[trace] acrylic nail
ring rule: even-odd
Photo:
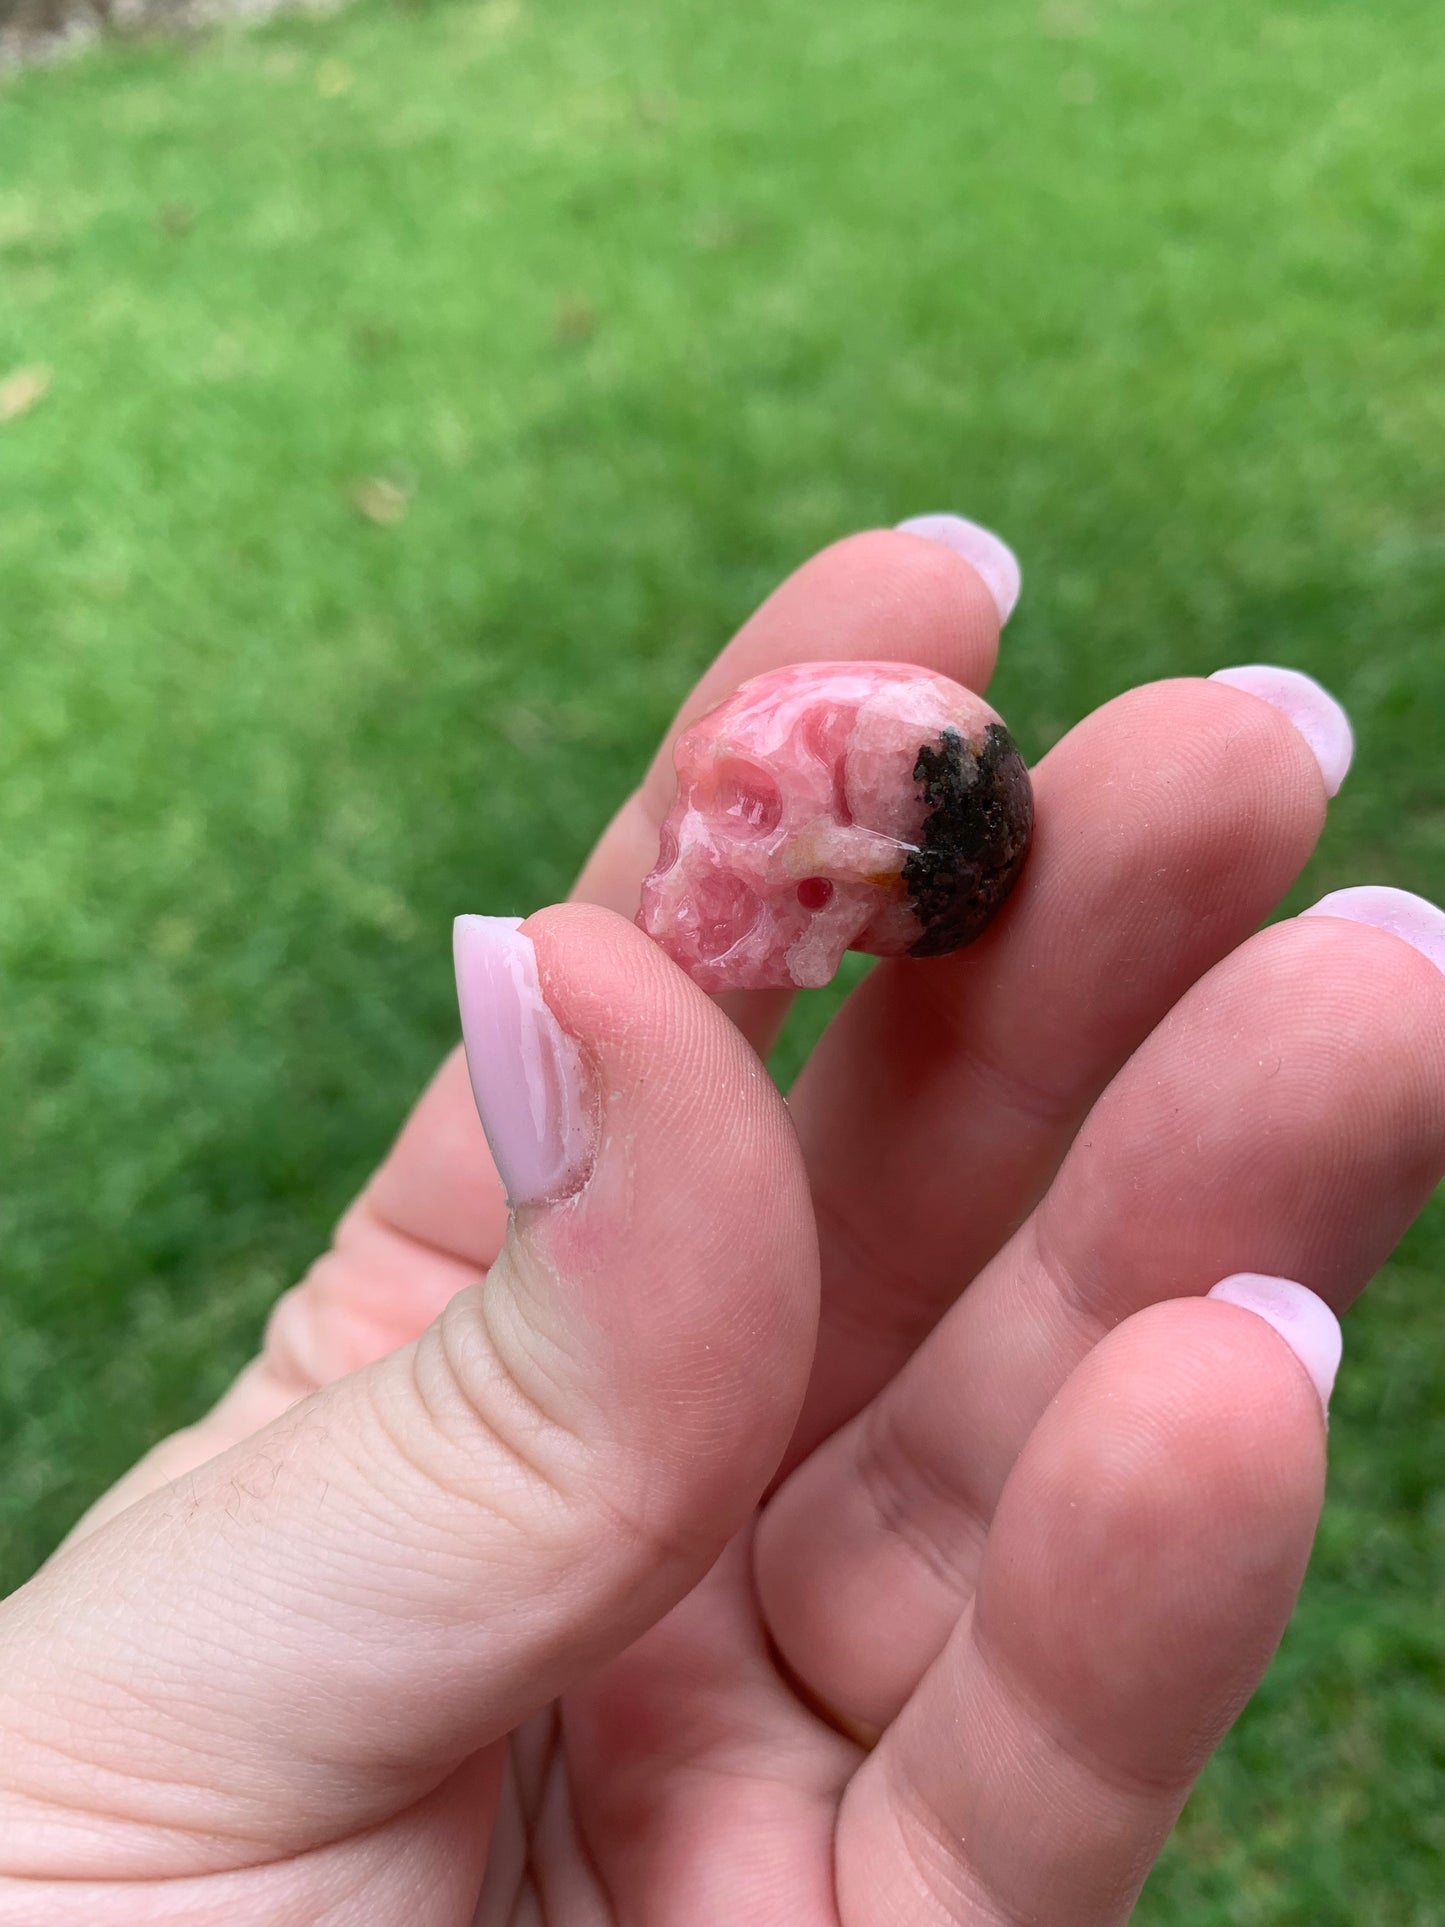
[[[1351,764],[1354,746],[1352,729],[1343,707],[1321,684],[1303,672],[1275,665],[1253,664],[1219,670],[1210,678],[1260,698],[1282,713],[1302,736],[1314,754],[1330,798],[1338,793]]]
[[[1445,912],[1431,901],[1404,890],[1388,886],[1366,885],[1342,889],[1325,896],[1301,915],[1334,917],[1369,925],[1402,939],[1445,973]]]
[[[1311,1377],[1324,1407],[1328,1407],[1342,1352],[1342,1330],[1332,1310],[1318,1295],[1301,1284],[1282,1278],[1260,1274],[1242,1273],[1225,1278],[1207,1296],[1249,1310],[1268,1322],[1290,1347]]]
[[[594,1127],[587,1074],[577,1042],[560,1027],[542,995],[535,947],[516,918],[463,915],[454,922],[454,960],[466,1058],[477,1109],[510,1205],[514,1206],[559,1199],[577,1191],[589,1175],[594,1153]]]
[[[1021,569],[1015,554],[997,534],[982,525],[950,513],[934,513],[911,518],[897,525],[899,531],[934,541],[954,551],[970,564],[986,584],[997,607],[1000,623],[1006,623],[1018,601],[1021,590]]]

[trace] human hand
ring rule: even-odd
[[[626,922],[671,791],[667,748],[599,845],[572,905],[530,918],[524,939],[465,932],[460,977],[481,1101],[518,1205],[509,1222],[459,1054],[450,1058],[320,1262],[272,1316],[264,1352],[211,1415],[143,1460],[0,1616],[0,1923],[499,1922],[797,1923],[797,1927],[1122,1921],[1195,1775],[1265,1667],[1298,1590],[1320,1501],[1333,1321],[1421,1205],[1445,1160],[1445,919],[1390,892],[1250,935],[1297,875],[1323,823],[1327,783],[1302,733],[1256,693],[1183,680],[1129,693],[1083,722],[1036,769],[1036,847],[1012,902],[975,948],[938,962],[881,964],[845,1004],[784,1107],[742,1037],[765,1047],[784,1006],[776,992],[731,998],[736,1029]],[[828,550],[784,585],[709,671],[684,716],[786,659],[898,656],[983,687],[998,643],[991,550],[875,533]],[[1241,1271],[1306,1281],[1243,1305],[1203,1294]],[[528,968],[529,938],[543,996],[503,1024],[500,976]],[[530,1056],[554,1102],[535,1111],[519,1069]],[[1357,919],[1393,915],[1407,940]]]

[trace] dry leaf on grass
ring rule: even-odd
[[[10,421],[26,413],[44,398],[51,386],[51,372],[48,367],[37,365],[18,369],[0,382],[0,422]]]
[[[590,341],[597,332],[598,316],[594,307],[584,296],[564,296],[558,303],[554,318],[554,337],[559,344],[566,346],[581,346]]]
[[[370,477],[355,483],[350,492],[350,499],[354,507],[367,519],[381,526],[393,526],[401,521],[407,512],[409,501],[408,493],[394,482],[383,477]]]
[[[339,98],[351,89],[355,76],[353,70],[343,62],[335,59],[322,60],[317,72],[316,83],[318,95],[325,99]]]

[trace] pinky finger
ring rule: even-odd
[[[843,1927],[942,1927],[1032,1920],[1104,1927],[1123,1922],[1199,1771],[1258,1683],[1284,1630],[1306,1567],[1322,1499],[1325,1462],[1324,1408],[1338,1359],[1339,1331],[1329,1308],[1299,1285],[1241,1277],[1202,1299],[1162,1302],[1123,1323],[1080,1366],[1041,1420],[1012,1473],[990,1531],[976,1597],[950,1642],[849,1787],[838,1831],[838,1893]]]

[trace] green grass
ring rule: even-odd
[[[1445,552],[1438,112],[1445,79],[1437,0],[1187,6],[1180,0],[886,0],[728,8],[691,0],[502,0],[398,10],[371,0],[335,20],[100,54],[0,82],[0,373],[43,363],[50,393],[0,428],[0,1227],[4,1570],[18,1580],[105,1480],[216,1392],[254,1344],[265,1307],[311,1254],[454,1030],[446,925],[457,909],[521,910],[556,897],[694,672],[784,570],[840,531],[951,506],[1001,527],[1024,556],[1029,591],[1006,643],[998,700],[1033,755],[1090,706],[1136,679],[1265,657],[1310,668],[1349,702],[1361,755],[1298,900],[1353,880],[1445,889]],[[1199,1927],[1420,1927],[1441,1917],[1445,1749],[1444,1216],[1434,1210],[1351,1325],[1333,1435],[1333,1496],[1303,1608],[1268,1685],[1204,1783],[1139,1915]],[[385,527],[356,512],[356,484],[380,476],[403,493],[405,516]],[[820,997],[789,1036],[791,1064],[828,1003]]]

